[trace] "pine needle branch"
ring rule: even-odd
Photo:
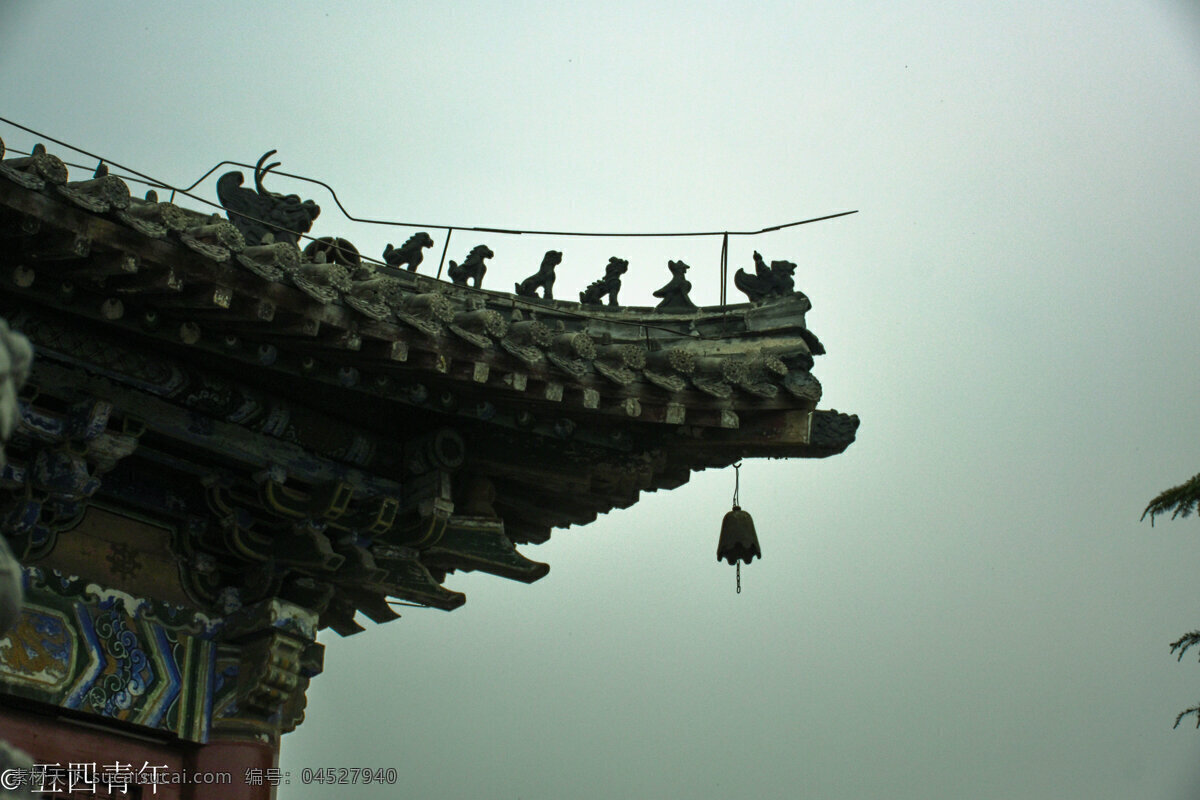
[[[1171,512],[1171,519],[1188,517],[1195,511],[1200,503],[1200,473],[1182,484],[1164,491],[1150,502],[1144,511],[1141,519],[1145,519],[1148,514],[1153,528],[1155,515]]]
[[[1197,719],[1197,728],[1200,729],[1200,705],[1185,710],[1178,715],[1173,728],[1178,728],[1183,719],[1190,714],[1196,715]]]
[[[1175,654],[1178,649],[1178,655],[1177,660],[1181,661],[1183,656],[1189,648],[1195,645],[1200,645],[1200,630],[1187,633],[1171,644],[1171,654]]]

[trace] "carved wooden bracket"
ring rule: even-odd
[[[306,701],[305,693],[311,679],[323,669],[323,646],[315,641],[317,618],[313,612],[288,602],[272,599],[238,611],[227,617],[219,638],[221,642],[217,658],[218,677],[222,682],[214,700],[212,730],[223,738],[252,738],[263,734],[274,737],[294,729],[302,720]]]

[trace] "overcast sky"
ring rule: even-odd
[[[741,504],[754,515],[765,558],[742,571],[743,594],[713,552],[733,487],[732,470],[712,471],[524,551],[553,570],[532,587],[477,573],[449,578],[469,601],[454,613],[417,609],[347,640],[325,633],[326,671],[311,686],[307,722],[283,740],[284,800],[335,797],[328,788],[297,785],[302,767],[396,767],[401,787],[338,787],[341,798],[691,798],[1177,800],[1200,797],[1200,731],[1170,728],[1177,712],[1200,701],[1200,665],[1193,653],[1177,664],[1167,644],[1200,624],[1200,520],[1138,523],[1148,499],[1200,471],[1200,338],[1197,334],[1197,263],[1200,258],[1200,17],[1193,3],[904,2],[496,3],[72,3],[0,1],[0,114],[171,183],[188,184],[221,159],[252,162],[271,148],[284,169],[328,181],[353,215],[437,224],[605,231],[744,230],[858,208],[857,215],[731,242],[731,267],[749,267],[751,251],[797,262],[796,284],[814,301],[808,324],[828,348],[813,370],[826,389],[822,406],[861,415],[858,442],[826,461],[748,461],[742,469]],[[719,239],[602,241],[457,235],[448,258],[485,241],[495,252],[485,285],[501,289],[533,272],[546,248],[565,252],[556,290],[568,298],[599,276],[610,254],[631,261],[622,301],[649,305],[672,257],[688,261],[697,302],[717,300]],[[313,234],[346,236],[371,256],[412,232],[345,223],[328,196],[279,177],[268,188],[310,195],[324,208]],[[6,145],[27,150],[36,137],[0,124]],[[197,191],[215,200],[212,178]]]

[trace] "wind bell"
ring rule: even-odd
[[[748,512],[741,510],[739,504],[740,462],[733,464],[735,471],[735,488],[733,496],[733,509],[724,516],[717,552],[718,561],[725,559],[728,563],[737,567],[737,592],[741,593],[740,576],[740,564],[744,562],[749,564],[755,556],[762,557],[752,518]]]

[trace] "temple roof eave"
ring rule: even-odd
[[[0,203],[37,226],[44,223],[62,234],[43,230],[28,241],[27,256],[15,281],[28,284],[42,283],[48,303],[64,290],[60,282],[65,260],[76,262],[67,270],[74,291],[94,299],[88,308],[73,298],[74,313],[90,314],[111,324],[136,325],[133,312],[153,313],[179,325],[163,332],[191,344],[240,336],[268,347],[286,345],[294,352],[324,355],[338,363],[418,366],[422,353],[430,353],[429,371],[449,374],[444,361],[477,365],[469,370],[475,382],[484,368],[516,374],[518,383],[527,375],[548,382],[586,386],[598,371],[612,380],[593,382],[593,390],[619,397],[642,393],[650,376],[661,386],[696,385],[705,390],[694,400],[697,407],[758,403],[779,386],[789,364],[807,369],[814,354],[815,339],[804,325],[804,311],[811,305],[800,293],[782,301],[699,309],[682,315],[635,307],[613,310],[471,290],[397,270],[404,277],[392,279],[403,305],[390,319],[363,316],[354,291],[344,294],[335,284],[323,288],[322,301],[288,285],[286,280],[267,280],[245,267],[246,255],[221,239],[196,245],[199,234],[164,230],[158,237],[128,227],[129,208],[104,215],[69,204],[48,185],[38,191],[0,178]],[[759,400],[736,389],[709,402],[707,386],[750,380]],[[712,375],[693,378],[693,361],[698,358]],[[525,314],[538,317],[523,330],[513,324]],[[485,322],[493,327],[476,330],[463,326]],[[130,199],[130,209],[153,205]],[[761,378],[748,378],[743,374],[759,370]],[[76,248],[87,253],[57,252]],[[513,319],[500,319],[502,309]]]
[[[166,512],[184,530],[179,557],[200,570],[186,579],[195,595],[215,603],[221,577],[269,575],[260,588],[322,611],[322,624],[352,634],[357,611],[379,622],[391,618],[388,596],[451,610],[464,598],[440,585],[449,571],[477,569],[516,580],[537,581],[549,568],[521,556],[512,545],[546,541],[552,529],[588,523],[599,514],[635,504],[642,492],[677,488],[696,470],[725,467],[747,457],[822,458],[842,451],[855,440],[857,417],[818,409],[822,387],[809,371],[824,348],[805,323],[809,299],[799,292],[749,303],[669,311],[640,307],[601,307],[453,286],[425,275],[387,268],[354,280],[336,265],[306,261],[294,243],[246,244],[228,222],[171,204],[136,200],[117,177],[71,183],[46,157],[0,161],[0,310],[25,329],[39,353],[13,462],[0,482],[16,496],[47,463],[75,481],[52,505],[66,516],[89,494],[140,513],[169,495],[171,480],[188,484]],[[424,449],[439,436],[461,450],[461,458],[430,457]],[[138,486],[135,473],[167,482],[153,492]],[[74,433],[82,424],[96,428],[85,443]]]

